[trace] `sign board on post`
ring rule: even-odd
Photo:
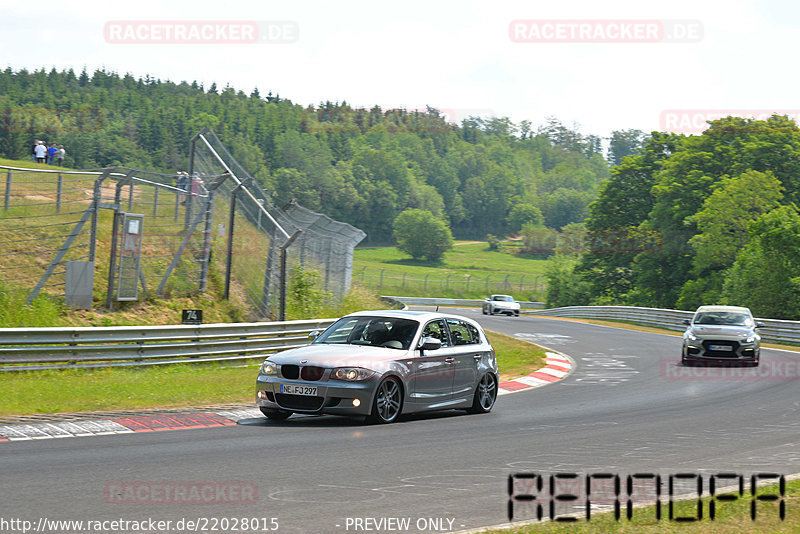
[[[203,310],[182,310],[182,324],[189,324],[198,325],[202,324],[202,318]]]
[[[117,274],[117,301],[133,301],[138,300],[138,294],[140,263],[141,255],[143,215],[126,213],[123,216],[122,229],[120,237],[120,245],[119,264]]]

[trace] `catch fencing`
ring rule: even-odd
[[[207,177],[208,182],[177,186],[175,175],[118,167],[85,171],[66,171],[0,167],[5,175],[3,194],[3,211],[0,217],[0,245],[2,250],[0,283],[5,292],[17,291],[25,293],[28,304],[42,292],[53,296],[66,295],[69,304],[75,287],[82,289],[89,302],[74,307],[90,309],[93,294],[106,294],[106,306],[112,308],[114,301],[139,300],[141,290],[145,296],[185,295],[205,291],[208,273],[209,230],[207,221],[210,192],[226,175]],[[81,271],[86,283],[70,286],[70,267],[87,263],[91,268]],[[104,274],[95,281],[95,267]],[[136,239],[125,240],[127,234],[135,235]]]
[[[445,294],[465,298],[482,298],[497,293],[514,295],[518,299],[526,299],[532,301],[543,300],[546,293],[546,277],[542,275],[516,275],[500,273],[490,273],[483,276],[438,273],[433,275],[429,274],[424,275],[402,271],[387,271],[387,269],[371,269],[365,266],[355,270],[353,277],[363,286],[375,290],[382,294],[409,295]]]
[[[224,283],[224,298],[235,298],[250,307],[250,320],[286,319],[286,290],[291,270],[295,265],[319,272],[325,291],[333,297],[344,296],[351,283],[353,248],[366,236],[362,231],[292,203],[281,209],[274,206],[269,196],[227,151],[214,133],[206,128],[192,139],[189,171],[170,174],[120,167],[82,171],[0,167],[3,209],[0,213],[0,291],[21,291],[29,304],[41,293],[65,297],[69,307],[90,309],[99,295],[105,295],[105,306],[111,310],[116,302],[190,295],[205,292],[212,276]]]
[[[221,185],[220,190],[225,193],[216,195],[215,213],[225,213],[228,219],[222,223],[215,220],[215,227],[220,235],[227,231],[230,235],[236,227],[235,238],[224,243],[226,250],[222,250],[223,241],[214,242],[213,249],[219,255],[223,254],[228,258],[227,279],[233,278],[254,309],[264,317],[270,316],[285,319],[286,280],[297,266],[319,273],[323,290],[335,299],[344,296],[350,288],[352,273],[353,249],[366,235],[363,231],[305,208],[293,201],[281,207],[275,206],[271,197],[228,151],[213,131],[205,127],[191,140],[190,174],[197,172],[208,174],[227,173],[232,179]]]

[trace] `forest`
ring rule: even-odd
[[[400,212],[412,208],[428,210],[448,224],[456,238],[483,239],[489,234],[504,236],[520,230],[524,224],[555,229],[583,221],[602,184],[609,178],[609,168],[641,144],[641,131],[614,132],[606,161],[601,137],[581,134],[576,126],[567,127],[554,118],[535,128],[528,120],[517,125],[503,117],[468,117],[456,125],[434,107],[422,110],[354,108],[343,102],[303,106],[277,95],[190,83],[141,78],[104,71],[8,70],[0,71],[0,157],[27,159],[34,138],[65,145],[67,165],[81,169],[120,165],[170,172],[187,169],[190,138],[205,126],[212,128],[232,153],[274,198],[278,206],[295,198],[300,204],[366,231],[366,244],[389,244],[392,240],[392,223]]]

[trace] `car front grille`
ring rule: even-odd
[[[316,411],[320,409],[324,400],[324,397],[299,395],[285,394],[279,393],[275,395],[277,404],[283,408],[287,409],[298,410]]]
[[[287,379],[297,379],[299,376],[299,366],[292,364],[285,364],[280,366],[281,375]]]
[[[720,358],[738,358],[738,350],[740,345],[737,341],[721,340],[705,340],[703,343],[703,347],[705,351],[705,356]],[[728,346],[732,347],[732,350],[711,350],[711,345],[718,346]]]
[[[301,368],[300,375],[303,380],[312,381],[317,381],[321,379],[326,368],[314,366],[306,366]]]

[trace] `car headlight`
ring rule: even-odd
[[[745,338],[744,343],[750,344],[755,342],[755,335],[751,335]]]
[[[689,341],[697,341],[698,339],[698,337],[691,333],[688,333],[687,336],[686,336]]]
[[[277,376],[277,366],[275,363],[268,360],[265,360],[261,367],[261,374],[271,376]]]
[[[331,371],[330,378],[334,380],[357,381],[368,379],[376,373],[372,370],[361,368],[343,367],[345,368],[336,368]]]

